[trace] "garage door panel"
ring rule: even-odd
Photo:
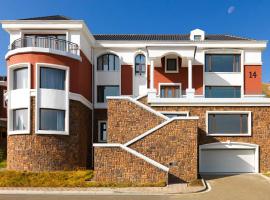
[[[203,173],[236,173],[251,172],[255,172],[255,150],[253,149],[204,149],[199,153],[201,153],[200,164],[200,172]]]

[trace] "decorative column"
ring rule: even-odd
[[[148,100],[155,99],[156,97],[157,92],[155,88],[154,87],[154,60],[151,59],[150,62],[150,89],[148,91]]]
[[[152,59],[150,62],[150,88],[151,90],[154,89],[154,62]]]
[[[190,57],[188,60],[188,88],[186,90],[186,94],[187,98],[194,98],[195,90],[196,89],[192,88],[192,60]]]

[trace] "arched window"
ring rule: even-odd
[[[135,58],[135,75],[140,75],[145,74],[146,67],[145,62],[145,56],[142,54],[138,54]]]
[[[119,69],[119,65],[120,65],[119,61],[119,57],[113,54],[104,54],[100,56],[99,56],[97,60],[97,70],[100,71],[118,71]]]

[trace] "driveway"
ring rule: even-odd
[[[71,200],[131,200],[165,200],[169,199],[186,200],[270,200],[270,181],[266,179],[259,175],[253,174],[242,174],[240,175],[224,176],[220,177],[212,176],[205,177],[211,186],[211,191],[207,192],[192,194],[187,194],[160,196],[155,196],[125,195],[87,195],[82,196],[70,195],[0,195],[0,200],[15,200],[19,199],[26,200],[56,200],[60,199]]]

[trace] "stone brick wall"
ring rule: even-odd
[[[12,135],[8,136],[8,145],[7,166],[9,170],[43,171],[62,170],[73,170],[73,169],[90,167],[91,153],[91,148],[92,144],[91,137],[91,110],[79,102],[75,101],[70,101],[70,132],[68,136],[64,135],[47,135],[35,134],[35,100],[32,96],[31,101],[31,133],[22,135]]]
[[[152,183],[164,181],[167,181],[169,176],[169,181],[186,182],[193,180],[197,178],[197,120],[187,120],[181,119],[171,122],[147,136],[129,146],[130,148],[147,157],[169,168],[169,173],[162,171],[154,165],[148,163],[142,159],[135,156],[118,147],[95,147],[94,165],[95,175],[95,179],[99,181],[112,182]],[[123,144],[131,140],[147,131],[165,121],[165,120],[127,100],[108,100],[108,143],[119,143]]]
[[[210,106],[212,107],[206,106],[207,107],[201,106],[195,106],[189,107],[185,106],[180,107],[151,107],[161,111],[189,111],[191,116],[199,116],[198,125],[198,145],[217,142],[224,142],[229,140],[232,142],[240,142],[251,143],[259,145],[260,167],[260,172],[265,172],[270,171],[270,127],[270,107],[249,106],[233,107],[225,106],[227,107],[219,106]],[[240,136],[242,137],[233,136],[229,137],[225,136],[206,136],[206,111],[237,111],[235,110],[243,111],[252,111],[252,136]]]
[[[135,183],[139,184],[150,183],[167,182],[167,173],[161,170],[141,159],[125,151],[118,147],[110,147],[106,148],[102,147],[94,147],[95,157],[95,177],[94,175],[96,181],[106,182],[123,183]]]
[[[197,120],[175,120],[165,126],[164,126],[151,134],[131,145],[129,147],[158,162],[170,168],[169,173],[174,178],[173,182],[187,182],[192,180],[197,179]]]
[[[156,126],[165,120],[162,118],[144,109],[133,103],[128,100],[109,100],[108,103],[108,143],[125,143],[139,135]]]

